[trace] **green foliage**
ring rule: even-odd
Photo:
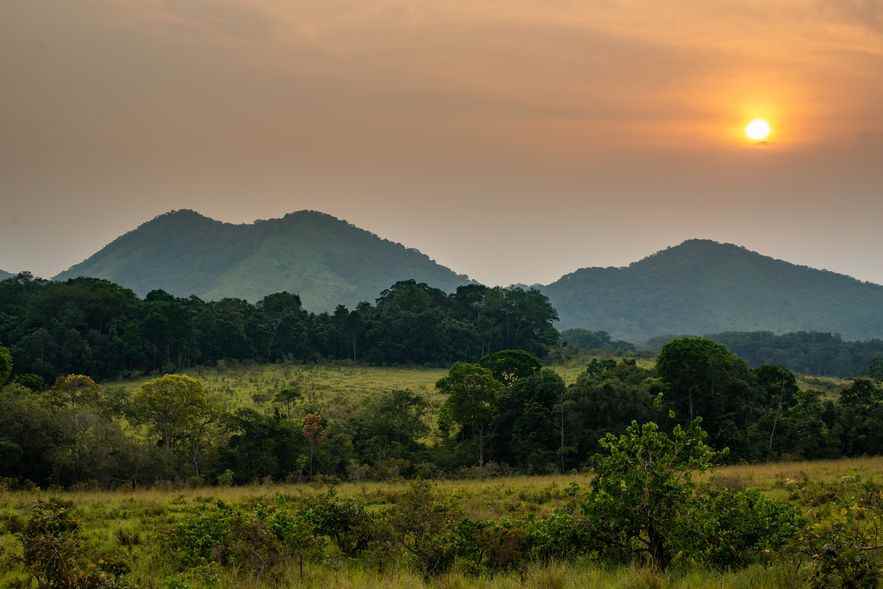
[[[792,498],[807,510],[810,522],[794,540],[791,549],[799,561],[808,561],[810,565],[807,584],[815,589],[828,588],[860,589],[878,587],[883,569],[883,539],[880,535],[883,528],[883,486],[854,473],[831,482],[800,480],[791,485]]]
[[[868,377],[877,381],[883,381],[883,356],[877,356],[870,362],[867,369],[865,373]]]
[[[677,518],[677,543],[684,557],[698,563],[720,569],[737,569],[761,562],[768,562],[802,529],[804,522],[798,511],[790,505],[770,500],[756,490],[742,490],[736,491],[711,487],[702,489]]]
[[[189,512],[169,530],[164,543],[172,550],[172,559],[178,571],[198,570],[215,565],[235,570],[239,575],[258,579],[278,579],[292,560],[298,560],[302,578],[304,562],[316,555],[321,544],[308,517],[299,511],[293,511],[285,501],[280,500],[273,504],[256,503],[249,505],[231,506],[219,501]]]
[[[753,367],[769,364],[781,365],[796,373],[841,377],[872,376],[874,358],[883,358],[883,341],[878,333],[874,338],[861,341],[846,341],[839,335],[830,333],[800,332],[778,335],[767,331],[757,332],[732,332],[706,336],[725,346]]]
[[[97,277],[117,282],[143,296],[156,288],[184,297],[195,295],[208,300],[235,298],[256,301],[272,293],[287,291],[299,294],[307,308],[317,311],[331,311],[337,303],[353,307],[362,301],[373,300],[387,286],[401,280],[412,279],[449,291],[467,282],[467,277],[458,275],[419,252],[386,240],[326,214],[310,211],[293,212],[283,218],[246,225],[234,225],[217,222],[190,211],[177,211],[160,216],[110,244],[100,252],[56,278],[61,281],[81,276]]]
[[[597,547],[592,533],[590,524],[586,521],[583,514],[571,507],[557,509],[547,516],[540,518],[532,518],[526,525],[531,558],[544,562],[573,560],[581,556],[589,553]]]
[[[638,350],[634,344],[624,341],[613,340],[609,333],[605,331],[598,331],[594,332],[583,328],[567,329],[561,333],[562,344],[572,352],[590,352],[595,353],[602,352],[621,356],[634,353]]]
[[[437,388],[449,397],[446,403],[450,417],[462,427],[464,433],[477,437],[479,446],[478,461],[479,466],[484,465],[484,446],[486,429],[491,425],[497,410],[500,396],[503,388],[502,384],[495,379],[491,371],[478,365],[465,363],[457,363],[451,369],[448,375],[437,382]]]
[[[13,368],[13,360],[12,355],[8,348],[0,346],[0,386],[4,385],[9,379],[12,374]]]
[[[54,499],[47,501],[38,501],[31,508],[28,520],[23,529],[16,534],[22,544],[23,552],[20,561],[36,583],[39,589],[111,589],[124,587],[124,577],[128,572],[128,566],[121,560],[111,555],[97,555],[87,544],[71,503]]]
[[[339,497],[332,488],[325,494],[310,501],[304,513],[304,517],[310,524],[317,534],[321,534],[331,539],[344,556],[355,557],[368,548],[373,536],[373,519],[366,509],[363,503],[353,499]]]
[[[164,373],[227,360],[276,362],[296,360],[309,363],[320,359],[343,360],[381,365],[423,365],[448,366],[455,361],[475,361],[494,351],[517,348],[543,358],[559,337],[553,325],[558,316],[543,295],[534,290],[491,288],[478,285],[461,286],[452,294],[412,279],[383,284],[369,296],[375,303],[360,302],[351,309],[339,304],[332,313],[307,313],[298,296],[284,291],[269,295],[254,304],[237,298],[206,302],[195,297],[177,298],[163,291],[151,290],[141,300],[131,291],[105,281],[92,278],[79,278],[62,283],[24,278],[0,283],[0,341],[9,345],[18,373],[34,373],[49,381],[63,374],[87,374],[98,380],[143,373]],[[288,410],[300,391],[296,385],[280,392],[279,402]]]
[[[667,385],[666,400],[672,403],[677,414],[682,420],[690,421],[701,416],[714,444],[719,447],[729,447],[744,451],[744,447],[749,444],[744,435],[746,425],[753,422],[763,404],[758,387],[754,386],[754,377],[745,363],[722,346],[705,338],[687,337],[673,340],[662,349],[657,361],[657,372]]]
[[[465,565],[466,570],[473,574],[487,573],[492,575],[512,571],[524,571],[528,564],[530,547],[528,533],[524,527],[518,523],[506,519],[498,521],[476,520],[466,518],[461,520],[457,528],[457,551]]]
[[[619,436],[609,434],[600,441],[605,453],[595,458],[595,477],[584,507],[593,534],[609,555],[620,558],[630,558],[634,555],[645,555],[653,565],[664,570],[672,562],[677,550],[676,522],[693,499],[693,474],[709,468],[716,454],[705,442],[707,436],[695,420],[687,428],[676,426],[671,435],[662,432],[655,423],[632,424]]]
[[[419,441],[430,432],[426,422],[429,406],[425,399],[407,390],[393,390],[379,395],[369,400],[351,422],[353,445],[358,455],[367,463],[375,467],[376,472],[382,470],[390,464],[409,465],[414,461],[423,458],[427,448]]]
[[[494,378],[505,385],[510,385],[521,379],[530,377],[539,371],[542,365],[538,359],[524,350],[503,350],[485,356],[479,361],[479,365],[491,371]]]
[[[447,572],[455,562],[459,547],[458,526],[461,516],[458,509],[447,500],[439,496],[427,482],[416,482],[398,498],[389,515],[390,528],[397,544],[410,554],[421,573],[428,578]]]
[[[877,310],[883,306],[883,288],[845,276],[795,265],[758,254],[737,246],[705,240],[689,240],[680,245],[664,250],[623,268],[587,268],[576,271],[541,289],[560,314],[562,328],[588,328],[607,331],[614,338],[641,343],[655,337],[676,334],[706,334],[763,329],[780,334],[815,329],[838,333],[851,340],[867,340],[883,337],[883,322]],[[779,358],[764,357],[759,363],[783,363]],[[866,363],[859,366],[856,375],[865,368]]]
[[[191,377],[182,375],[167,375],[143,384],[132,400],[133,416],[136,422],[145,423],[150,427],[159,444],[167,451],[178,451],[191,462],[194,476],[200,477],[200,464],[203,448],[207,443],[211,428],[217,420],[217,408],[207,394],[201,382]]]

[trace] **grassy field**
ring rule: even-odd
[[[423,580],[406,562],[388,561],[382,573],[364,563],[326,555],[320,564],[308,564],[302,580],[294,565],[279,582],[261,584],[225,569],[210,579],[180,579],[164,560],[163,532],[185,514],[219,501],[236,505],[285,499],[302,502],[328,492],[328,485],[313,483],[190,488],[185,486],[104,491],[84,490],[38,490],[10,492],[0,488],[0,587],[34,587],[20,582],[25,578],[16,558],[22,555],[21,543],[4,522],[24,522],[34,502],[58,498],[71,502],[90,546],[108,549],[120,546],[120,537],[138,540],[125,548],[126,558],[132,569],[127,588],[163,589],[304,587],[341,588],[382,587],[388,589],[431,587],[450,588],[522,588],[553,589],[574,587],[637,589],[686,588],[788,588],[797,586],[789,564],[777,561],[773,566],[754,566],[733,573],[705,570],[675,570],[663,575],[637,566],[612,568],[589,561],[530,565],[526,570],[489,577],[468,576],[461,569],[431,581]],[[445,370],[420,368],[384,368],[338,365],[283,365],[257,366],[230,364],[188,371],[231,407],[259,406],[270,403],[275,393],[295,382],[301,383],[306,399],[332,408],[338,415],[353,411],[366,399],[381,391],[402,388],[418,392],[437,408],[444,400],[434,386]],[[590,472],[559,475],[436,481],[437,490],[456,501],[468,516],[478,519],[522,518],[547,515],[569,500],[574,483],[587,490],[591,477]],[[725,466],[703,475],[707,481],[729,488],[752,488],[781,501],[793,500],[793,487],[801,481],[835,482],[852,475],[883,483],[883,457]],[[338,496],[355,498],[377,508],[393,504],[410,486],[407,481],[393,482],[343,482],[334,487]],[[567,383],[575,382],[588,360],[581,358],[553,367]],[[802,379],[802,384],[834,396],[843,382],[834,379]],[[108,384],[132,390],[147,380],[140,379]]]
[[[218,500],[236,504],[260,500],[271,501],[278,496],[299,499],[324,493],[328,488],[318,484],[106,491],[54,491],[0,492],[0,522],[22,517],[36,500],[58,497],[71,501],[91,543],[100,546],[112,546],[122,531],[141,540],[128,550],[133,566],[132,580],[136,588],[187,587],[161,582],[169,573],[156,568],[154,550],[162,550],[160,530],[186,510]],[[534,565],[522,574],[499,575],[493,578],[475,578],[456,572],[428,583],[400,564],[393,563],[381,574],[363,565],[333,559],[308,567],[303,582],[293,570],[281,587],[373,587],[404,588],[429,586],[446,588],[463,587],[512,588],[618,587],[628,589],[675,587],[742,588],[777,588],[794,587],[784,566],[753,567],[733,573],[681,570],[662,575],[636,567],[609,568],[582,561],[566,564]],[[494,518],[548,513],[566,499],[568,486],[575,483],[585,487],[589,481],[589,474],[566,475],[437,482],[440,491],[454,497],[471,517]],[[791,486],[798,480],[835,481],[847,475],[859,474],[868,479],[883,481],[883,457],[825,461],[719,467],[707,475],[718,484],[759,489],[773,497],[786,500]],[[384,505],[407,488],[407,483],[346,483],[336,486],[337,494],[359,498],[371,505]],[[230,573],[213,584],[195,584],[191,587],[269,587],[273,585],[252,584]],[[21,552],[16,539],[9,533],[0,536],[0,547],[7,556]],[[8,587],[19,573],[10,565],[5,575],[0,572],[0,586]]]
[[[440,402],[441,398],[434,385],[448,371],[437,368],[407,367],[381,367],[338,365],[301,365],[297,364],[241,365],[233,363],[224,363],[218,366],[194,369],[184,372],[201,380],[208,390],[235,407],[260,405],[269,402],[277,392],[294,382],[302,383],[308,399],[315,402],[325,402],[339,406],[357,403],[376,392],[396,389],[407,389],[422,395],[433,404]],[[802,389],[819,391],[835,397],[850,381],[829,377],[801,376],[797,379]],[[591,359],[582,357],[550,366],[569,384],[574,383]],[[149,379],[142,378],[108,384],[111,387],[136,388]],[[651,369],[655,362],[651,359],[637,359],[638,365]]]

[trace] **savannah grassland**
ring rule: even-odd
[[[218,500],[232,504],[274,500],[281,496],[298,500],[326,493],[329,487],[324,483],[276,484],[229,487],[127,489],[115,491],[61,490],[0,491],[0,522],[24,518],[33,502],[57,497],[71,502],[90,546],[122,549],[132,571],[127,586],[150,589],[218,586],[222,588],[302,587],[341,588],[382,587],[389,589],[428,587],[452,588],[469,587],[505,588],[526,587],[549,589],[575,587],[636,589],[669,587],[688,588],[795,588],[794,564],[787,559],[773,558],[770,566],[757,565],[734,572],[680,569],[661,574],[637,566],[613,568],[587,560],[564,563],[534,564],[519,573],[503,573],[492,577],[469,575],[455,567],[451,573],[426,581],[402,558],[392,556],[380,566],[347,559],[330,549],[318,562],[307,563],[303,579],[295,562],[279,581],[257,581],[225,568],[211,583],[193,577],[183,581],[164,563],[164,531],[187,512]],[[225,366],[188,372],[233,406],[260,406],[293,379],[300,379],[315,402],[345,412],[376,391],[403,388],[423,394],[436,408],[444,401],[433,385],[445,372],[439,369],[369,368],[346,366]],[[573,473],[561,475],[504,477],[479,480],[448,480],[435,482],[437,491],[456,500],[468,516],[490,519],[548,514],[567,499],[568,489],[575,483],[586,489],[592,473]],[[834,482],[855,474],[877,482],[883,481],[883,457],[809,462],[791,462],[720,467],[703,476],[722,486],[758,489],[771,498],[787,501],[795,499],[790,489],[797,480]],[[339,496],[357,498],[374,509],[382,509],[408,488],[408,481],[383,482],[340,482],[334,486]],[[0,535],[0,587],[10,587],[24,578],[15,558],[22,553],[21,544],[12,533]],[[585,366],[581,361],[555,367],[568,383],[573,382]],[[109,386],[136,387],[139,380]]]
[[[492,577],[474,577],[457,571],[428,582],[402,562],[386,562],[380,574],[373,566],[346,561],[342,556],[330,554],[323,563],[308,565],[302,580],[295,564],[279,585],[242,578],[227,570],[216,583],[220,588],[305,587],[337,588],[384,587],[390,589],[418,587],[461,588],[472,587],[503,588],[528,587],[544,589],[575,587],[636,589],[671,588],[795,588],[793,564],[787,561],[730,572],[677,569],[664,575],[637,566],[609,568],[587,561],[530,566],[524,573],[503,574]],[[0,518],[20,517],[36,500],[58,497],[71,501],[90,541],[96,545],[112,546],[123,532],[137,541],[126,549],[134,570],[130,580],[136,587],[150,588],[196,586],[171,584],[164,580],[175,576],[162,568],[162,530],[189,508],[218,500],[233,504],[262,500],[270,502],[280,496],[303,498],[327,492],[327,486],[319,484],[300,484],[163,490],[149,489],[122,491],[55,491],[0,492]],[[509,477],[483,480],[437,481],[437,490],[456,499],[468,515],[480,518],[498,518],[548,513],[565,499],[567,487],[573,483],[585,486],[592,476],[588,473],[562,475]],[[868,458],[721,467],[706,475],[718,484],[760,489],[768,496],[788,501],[791,487],[797,480],[832,481],[857,474],[876,481],[883,481],[883,458]],[[407,488],[408,482],[347,482],[335,486],[338,495],[357,498],[379,508]],[[14,537],[8,534],[0,537],[0,545],[8,555],[21,551]],[[17,577],[17,571],[10,570],[0,576],[0,587]]]

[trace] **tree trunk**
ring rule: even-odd
[[[777,423],[780,417],[782,407],[780,402],[775,415],[773,424],[771,430],[768,447],[768,454],[772,454],[773,445],[775,432],[776,431]]]

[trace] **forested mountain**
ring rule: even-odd
[[[329,215],[311,211],[295,212],[282,218],[241,225],[222,223],[189,211],[177,211],[160,216],[116,240],[92,257],[57,276],[57,280],[84,277],[104,278],[131,289],[141,296],[158,289],[180,296],[196,295],[205,299],[241,298],[254,302],[272,293],[285,291],[298,294],[307,310],[318,311],[332,310],[340,304],[352,307],[363,301],[374,301],[384,289],[399,281],[412,279],[449,292],[468,282],[468,278],[438,264],[421,252],[384,239]]]
[[[13,277],[13,274],[0,270],[0,281],[8,279]]]
[[[732,331],[811,332],[832,332],[852,341],[883,337],[883,286],[862,282],[847,276],[793,264],[767,257],[739,246],[706,240],[690,240],[622,268],[588,268],[579,270],[542,289],[558,312],[564,329],[580,327],[608,332],[612,337],[638,342],[666,334],[706,334]]]

